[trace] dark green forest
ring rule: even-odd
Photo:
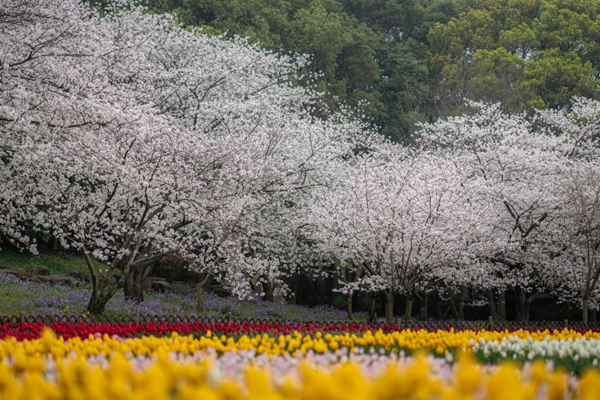
[[[311,55],[310,69],[320,75],[314,84],[332,107],[344,104],[356,109],[390,138],[399,142],[409,137],[417,122],[453,115],[460,111],[465,99],[499,102],[509,111],[525,111],[537,108],[566,108],[573,95],[598,98],[600,69],[600,1],[596,0],[144,0],[151,13],[173,12],[182,25],[203,27],[207,33],[244,36],[268,49],[284,53],[301,53]]]

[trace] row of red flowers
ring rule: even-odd
[[[18,340],[29,340],[38,338],[44,327],[49,327],[58,335],[66,339],[76,337],[87,338],[90,334],[94,335],[98,334],[111,336],[116,335],[122,337],[151,336],[164,336],[174,332],[185,335],[200,335],[210,331],[215,334],[235,335],[268,333],[273,334],[288,334],[294,331],[309,333],[320,331],[324,332],[335,331],[361,332],[369,330],[376,330],[380,328],[387,332],[401,329],[396,326],[371,326],[352,323],[348,324],[332,324],[328,325],[308,323],[302,324],[252,323],[248,322],[240,323],[219,322],[211,323],[202,322],[176,323],[162,322],[138,323],[120,323],[116,324],[96,323],[89,324],[84,322],[74,324],[62,322],[46,324],[42,322],[30,323],[9,323],[0,325],[0,340],[10,337],[14,337]]]
[[[44,327],[49,327],[58,335],[66,339],[76,337],[87,338],[91,335],[104,335],[124,337],[157,336],[166,336],[173,332],[180,334],[198,336],[203,335],[208,331],[220,335],[267,334],[289,334],[295,331],[310,334],[318,331],[325,332],[351,332],[359,333],[369,330],[373,331],[381,329],[385,332],[399,331],[405,329],[394,325],[380,325],[372,326],[354,323],[323,324],[319,323],[292,324],[264,323],[252,323],[248,322],[240,323],[218,322],[210,323],[204,322],[172,323],[164,322],[107,324],[103,323],[89,323],[81,322],[76,324],[63,322],[46,324],[42,322],[34,323],[7,323],[0,326],[0,340],[15,336],[18,341],[38,339]],[[586,331],[575,330],[582,333]],[[452,330],[449,326],[446,330]]]

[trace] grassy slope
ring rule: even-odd
[[[60,252],[47,252],[36,256],[26,251],[21,252],[17,250],[9,248],[3,248],[0,252],[0,266],[6,266],[20,269],[29,266],[43,266],[49,269],[52,274],[65,274],[72,271],[89,271],[83,257],[71,254]]]

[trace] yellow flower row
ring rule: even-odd
[[[243,350],[254,350],[259,354],[275,355],[288,354],[294,355],[298,352],[305,354],[309,350],[319,353],[338,350],[343,347],[353,349],[357,347],[377,346],[388,352],[402,349],[411,350],[434,350],[441,355],[451,349],[465,351],[469,351],[473,344],[481,340],[498,342],[507,337],[511,336],[538,341],[549,339],[565,340],[569,339],[574,340],[579,338],[600,339],[600,333],[588,332],[584,334],[571,330],[531,332],[523,330],[513,332],[463,331],[458,332],[450,331],[429,332],[422,330],[413,331],[409,330],[389,333],[367,331],[361,335],[347,333],[343,334],[317,333],[313,335],[304,335],[298,332],[288,335],[271,336],[267,334],[250,337],[246,335],[237,338],[212,335],[210,331],[204,337],[181,336],[174,332],[170,337],[145,337],[127,340],[105,336],[101,338],[90,337],[86,340],[75,338],[65,341],[61,338],[56,339],[50,331],[45,331],[40,339],[29,341],[18,342],[13,338],[0,341],[0,359],[15,356],[49,355],[59,359],[72,352],[87,357],[94,355],[109,355],[113,353],[140,355],[150,355],[161,349],[170,352],[178,352],[186,355],[212,348],[219,352]]]
[[[0,400],[34,400],[205,399],[210,400],[295,399],[299,400],[376,399],[429,399],[452,400],[480,399],[503,400],[563,399],[600,400],[600,373],[594,369],[587,371],[579,380],[561,371],[552,371],[540,362],[521,368],[507,364],[497,367],[482,366],[475,363],[468,353],[471,343],[481,340],[499,341],[510,335],[506,332],[443,332],[407,331],[385,334],[380,331],[361,334],[325,334],[303,335],[299,333],[274,337],[265,334],[253,337],[243,336],[237,339],[209,334],[198,339],[191,336],[145,337],[139,339],[97,338],[63,340],[55,337],[51,331],[44,331],[40,339],[20,342],[13,339],[0,341]],[[398,348],[439,350],[466,349],[459,363],[453,367],[441,362],[429,364],[426,358],[418,356],[408,364],[396,358],[377,359],[380,365],[370,374],[365,370],[372,367],[372,361],[331,362],[328,368],[305,361],[298,365],[277,354],[323,353],[341,346],[352,348],[363,346],[377,346],[395,352]],[[172,352],[187,355],[209,350],[234,354],[241,350],[252,350],[273,362],[262,368],[248,366],[240,377],[222,372],[230,367],[223,359],[195,361],[191,358],[175,360],[168,355]],[[521,331],[511,334],[525,340],[597,338],[598,334],[566,331],[536,333]],[[152,359],[142,363],[135,356],[148,356]],[[249,362],[247,358],[239,357],[232,362]],[[281,376],[281,370],[287,368],[286,376]]]
[[[466,355],[447,378],[435,372],[425,359],[418,357],[408,365],[391,364],[374,378],[368,378],[355,363],[344,363],[325,371],[307,363],[299,365],[296,377],[290,376],[277,383],[271,379],[268,369],[251,367],[247,368],[241,381],[216,377],[211,363],[176,362],[162,355],[148,368],[136,370],[123,355],[116,354],[105,368],[91,364],[82,357],[58,361],[50,372],[39,358],[31,357],[25,365],[11,365],[0,363],[0,400],[7,400],[214,400],[355,400],[430,399],[451,400],[484,399],[495,400],[572,399],[591,400],[600,399],[600,374],[594,370],[588,371],[578,383],[571,382],[565,373],[548,371],[542,363],[536,363],[526,371],[508,364],[491,371],[472,362]]]

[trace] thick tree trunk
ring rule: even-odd
[[[414,298],[411,294],[410,296],[407,295],[406,301],[406,305],[405,310],[404,319],[410,319],[412,315],[413,302]]]
[[[211,275],[207,273],[203,273],[205,274],[200,274],[200,278],[197,284],[196,290],[197,294],[197,303],[196,310],[198,314],[202,313],[204,310],[204,297],[205,287],[208,283],[210,279]]]
[[[110,285],[109,279],[100,279],[93,283],[93,291],[92,295],[88,304],[87,310],[90,314],[95,315],[101,315],[104,313],[106,305],[110,300],[116,292],[115,287],[111,288]]]
[[[582,302],[582,322],[587,323],[589,320],[588,315],[589,307],[589,303],[587,298],[584,298]]]
[[[140,277],[141,273],[138,268],[133,268],[127,277],[123,288],[124,292],[124,296],[126,300],[134,301],[138,303],[142,302],[144,300],[142,286],[143,281]]]
[[[350,292],[347,296],[347,316],[349,320],[353,320],[353,308],[352,304],[353,296],[353,292]]]
[[[263,286],[264,292],[263,301],[274,302],[274,293],[275,285],[267,280],[266,282],[263,282]]]
[[[376,293],[370,292],[368,295],[368,323],[373,323],[375,322],[377,317],[376,310]]]
[[[529,303],[527,300],[527,294],[525,290],[521,287],[517,287],[516,290],[517,297],[516,308],[516,321],[529,321]]]
[[[90,314],[98,316],[103,315],[106,305],[110,299],[110,297],[102,297],[100,298],[96,297],[92,297],[89,302],[88,305],[87,310]]]
[[[498,303],[497,308],[498,316],[498,320],[506,320],[506,292],[505,290],[501,290],[498,295]]]
[[[144,280],[149,276],[152,269],[154,265],[154,261],[150,264],[146,265],[138,265],[131,270],[127,277],[123,288],[124,290],[124,295],[125,299],[134,301],[139,303],[144,301],[143,286]]]
[[[428,294],[422,292],[419,304],[419,319],[422,320],[427,320],[428,316]]]
[[[387,292],[389,293],[386,293],[385,314],[386,322],[388,324],[393,324],[394,313],[393,309],[394,305],[395,293],[391,292]]]
[[[91,257],[89,253],[84,249],[82,252],[92,278],[92,294],[87,309],[88,312],[93,315],[101,315],[104,313],[106,305],[117,291],[118,287],[116,284],[111,287],[111,276],[104,277],[98,275]]]
[[[464,320],[464,295],[461,291],[460,293],[450,296],[449,302],[453,316],[455,319]]]
[[[124,291],[124,296],[126,300],[135,300],[134,291],[136,290],[134,289],[135,283],[135,277],[134,270],[131,271],[131,272],[126,278],[123,289]]]

